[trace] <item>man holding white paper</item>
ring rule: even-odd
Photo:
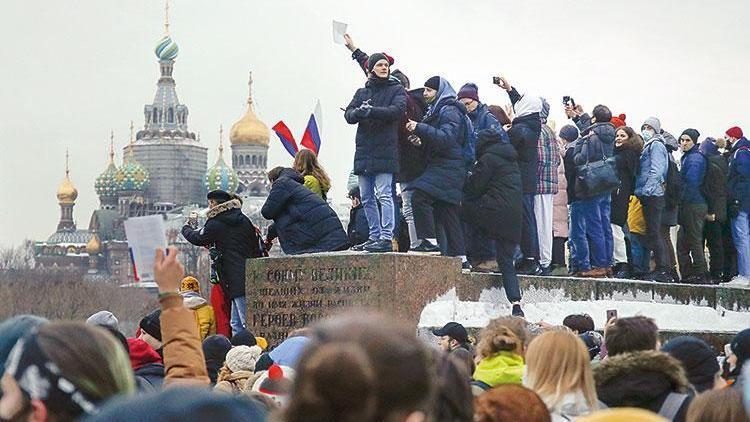
[[[241,210],[242,203],[239,197],[220,190],[216,190],[208,193],[209,210],[207,214],[207,220],[203,228],[195,229],[188,224],[182,227],[182,234],[187,241],[198,246],[214,246],[219,254],[216,260],[216,268],[220,285],[225,295],[231,302],[231,313],[230,322],[233,334],[244,329],[247,309],[245,297],[245,259],[261,256],[258,237],[253,224],[248,217],[243,214]]]

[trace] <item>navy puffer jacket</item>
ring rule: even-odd
[[[680,173],[682,181],[682,186],[683,190],[681,196],[681,204],[705,204],[706,201],[701,190],[706,172],[707,160],[699,150],[699,146],[696,144],[681,157],[681,166]]]
[[[347,236],[339,219],[335,212],[321,197],[314,193],[303,185],[303,177],[297,172],[292,169],[286,168],[281,173],[279,177],[273,184],[268,197],[261,210],[262,217],[274,221],[273,228],[278,236],[283,251],[287,254],[298,254],[322,252],[338,250],[346,246],[347,242]]]
[[[427,116],[423,122],[418,123],[414,132],[421,140],[425,153],[426,167],[422,175],[410,183],[408,189],[412,190],[417,189],[423,191],[436,200],[458,205],[461,201],[462,191],[465,175],[462,151],[462,145],[465,140],[465,120],[466,108],[453,97],[448,97],[436,105],[434,112]]]
[[[356,136],[356,148],[354,160],[354,174],[361,175],[387,173],[392,174],[398,172],[397,155],[397,146],[399,138],[399,128],[405,115],[406,105],[406,93],[403,87],[395,79],[369,79],[364,88],[358,89],[345,112],[345,120],[351,124],[358,124]],[[369,100],[372,107],[364,113],[358,109],[363,102]]]
[[[581,129],[581,134],[582,142],[576,147],[575,154],[575,161],[576,165],[581,165],[587,162],[593,162],[600,161],[605,158],[613,157],[613,153],[615,138],[615,127],[609,122],[593,123],[592,125]],[[584,114],[577,122],[585,122],[587,115]],[[582,125],[579,123],[579,129]]]

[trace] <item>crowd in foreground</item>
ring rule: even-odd
[[[748,412],[743,396],[750,398],[750,387],[744,367],[750,355],[750,329],[740,332],[720,355],[700,338],[683,336],[662,343],[655,321],[643,316],[610,319],[600,335],[589,315],[569,315],[560,324],[532,323],[516,316],[501,316],[490,321],[474,343],[464,327],[454,321],[433,332],[437,346],[416,336],[415,328],[382,315],[361,312],[341,314],[294,331],[275,348],[243,328],[229,338],[217,333],[210,305],[199,306],[200,290],[193,277],[185,277],[175,248],[167,254],[158,249],[154,271],[159,291],[160,308],[142,319],[137,337],[127,338],[119,331],[116,315],[100,310],[85,322],[52,321],[26,314],[0,322],[1,421],[134,421],[157,420],[204,421],[386,421],[411,422],[434,421],[508,421],[527,422],[564,421],[748,421]]]

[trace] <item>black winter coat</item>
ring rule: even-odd
[[[609,357],[594,369],[594,376],[598,398],[609,407],[636,407],[658,413],[667,396],[672,392],[681,393],[689,393],[689,382],[680,361],[665,353],[656,351],[638,351]],[[673,420],[677,422],[683,422],[692,396],[688,396]]]
[[[345,112],[345,120],[351,124],[358,124],[356,136],[356,148],[354,160],[354,174],[360,175],[386,173],[392,174],[398,172],[397,155],[397,146],[399,138],[399,128],[403,120],[406,108],[406,94],[404,89],[397,80],[389,79],[384,80],[376,79],[369,79],[364,88],[358,89]],[[371,108],[364,112],[358,108],[365,100],[370,100]]]
[[[274,221],[273,227],[278,236],[283,252],[290,255],[331,251],[343,249],[347,243],[347,236],[337,215],[323,199],[303,185],[304,178],[297,172],[287,167],[281,173],[278,179],[273,183],[268,197],[261,210],[262,217]]]
[[[576,172],[576,166],[574,160],[574,154],[576,146],[580,139],[579,139],[568,145],[563,156],[563,162],[567,186],[566,190],[568,202],[569,205],[578,200],[575,193],[576,179],[577,181]]]
[[[615,139],[615,128],[611,123],[607,122],[595,123],[581,131],[581,137],[582,141],[576,146],[575,155],[575,161],[576,165],[581,165],[587,162],[596,162],[613,156],[613,150]],[[586,115],[577,122],[583,122]]]
[[[640,160],[640,153],[630,148],[623,146],[615,146],[614,152],[617,174],[621,182],[620,186],[611,193],[611,223],[623,227],[626,223],[630,196],[634,194],[635,182],[638,172]]]
[[[520,242],[523,213],[522,201],[523,197],[520,171],[517,163],[518,154],[511,144],[500,142],[501,138],[497,132],[492,130],[480,131],[476,152],[478,158],[471,171],[464,188],[464,198],[462,206],[462,216],[465,221],[474,224],[484,232],[492,239],[504,239],[516,243]]]
[[[405,118],[400,124],[399,133],[398,155],[399,167],[399,171],[396,177],[396,182],[409,182],[415,179],[421,175],[425,168],[425,158],[423,148],[413,145],[408,139],[410,134],[405,127],[408,120],[419,121],[423,119],[427,107],[424,102],[423,93],[423,89],[409,91],[407,95],[406,111]]]
[[[724,222],[727,218],[727,211],[728,191],[727,180],[729,172],[728,163],[722,155],[718,154],[708,157],[708,165],[715,165],[721,170],[722,176],[719,180],[710,180],[710,177],[706,182],[706,188],[708,207],[708,214],[715,214],[716,221]]]
[[[512,125],[508,133],[511,143],[519,154],[518,163],[521,174],[523,189],[524,194],[535,194],[537,189],[538,145],[538,141],[541,135],[541,122],[539,113],[533,113],[525,116],[514,118]],[[509,93],[510,100],[514,104],[523,97],[513,88]]]
[[[165,375],[164,372],[164,365],[160,363],[150,363],[140,367],[134,371],[137,386],[139,391],[144,392],[158,391],[161,390]]]
[[[418,124],[414,132],[421,140],[425,155],[426,167],[421,176],[411,182],[408,187],[409,190],[419,189],[436,200],[458,205],[461,201],[465,172],[462,150],[462,145],[465,140],[466,125],[465,120],[466,108],[454,98],[446,98],[436,105],[435,111]]]
[[[258,237],[254,226],[249,218],[242,213],[239,199],[233,199],[219,205],[208,212],[208,218],[203,229],[194,230],[186,224],[182,229],[182,234],[189,243],[199,246],[207,246],[214,245],[221,255],[216,264],[221,285],[230,300],[245,295],[245,267],[247,259],[261,256]]]

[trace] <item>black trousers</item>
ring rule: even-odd
[[[704,227],[703,234],[705,241],[705,243],[709,251],[709,272],[714,277],[718,277],[722,275],[724,270],[724,265],[725,254],[724,245],[722,237],[722,223],[718,221],[707,221]]]
[[[565,260],[565,244],[569,238],[559,237],[553,237],[552,256],[551,260],[551,264],[562,267],[566,265]]]
[[[437,200],[433,198],[428,194],[416,188],[412,197],[412,205],[415,224],[418,239],[437,238],[436,224],[443,228],[445,236],[445,252],[447,256],[461,256],[466,255],[464,238],[463,225],[460,219],[460,206],[446,202]]]
[[[663,214],[664,214],[665,201],[663,196],[647,196],[639,198],[643,207],[643,212],[646,225],[646,233],[644,237],[644,245],[648,253],[653,252],[656,263],[656,269],[659,271],[668,271],[668,260],[666,248],[661,231]]]
[[[704,248],[703,237],[703,233],[707,208],[707,204],[683,204],[679,211],[680,226],[677,239],[677,255],[680,272],[683,278],[692,275],[696,275],[703,276],[707,271]]]

